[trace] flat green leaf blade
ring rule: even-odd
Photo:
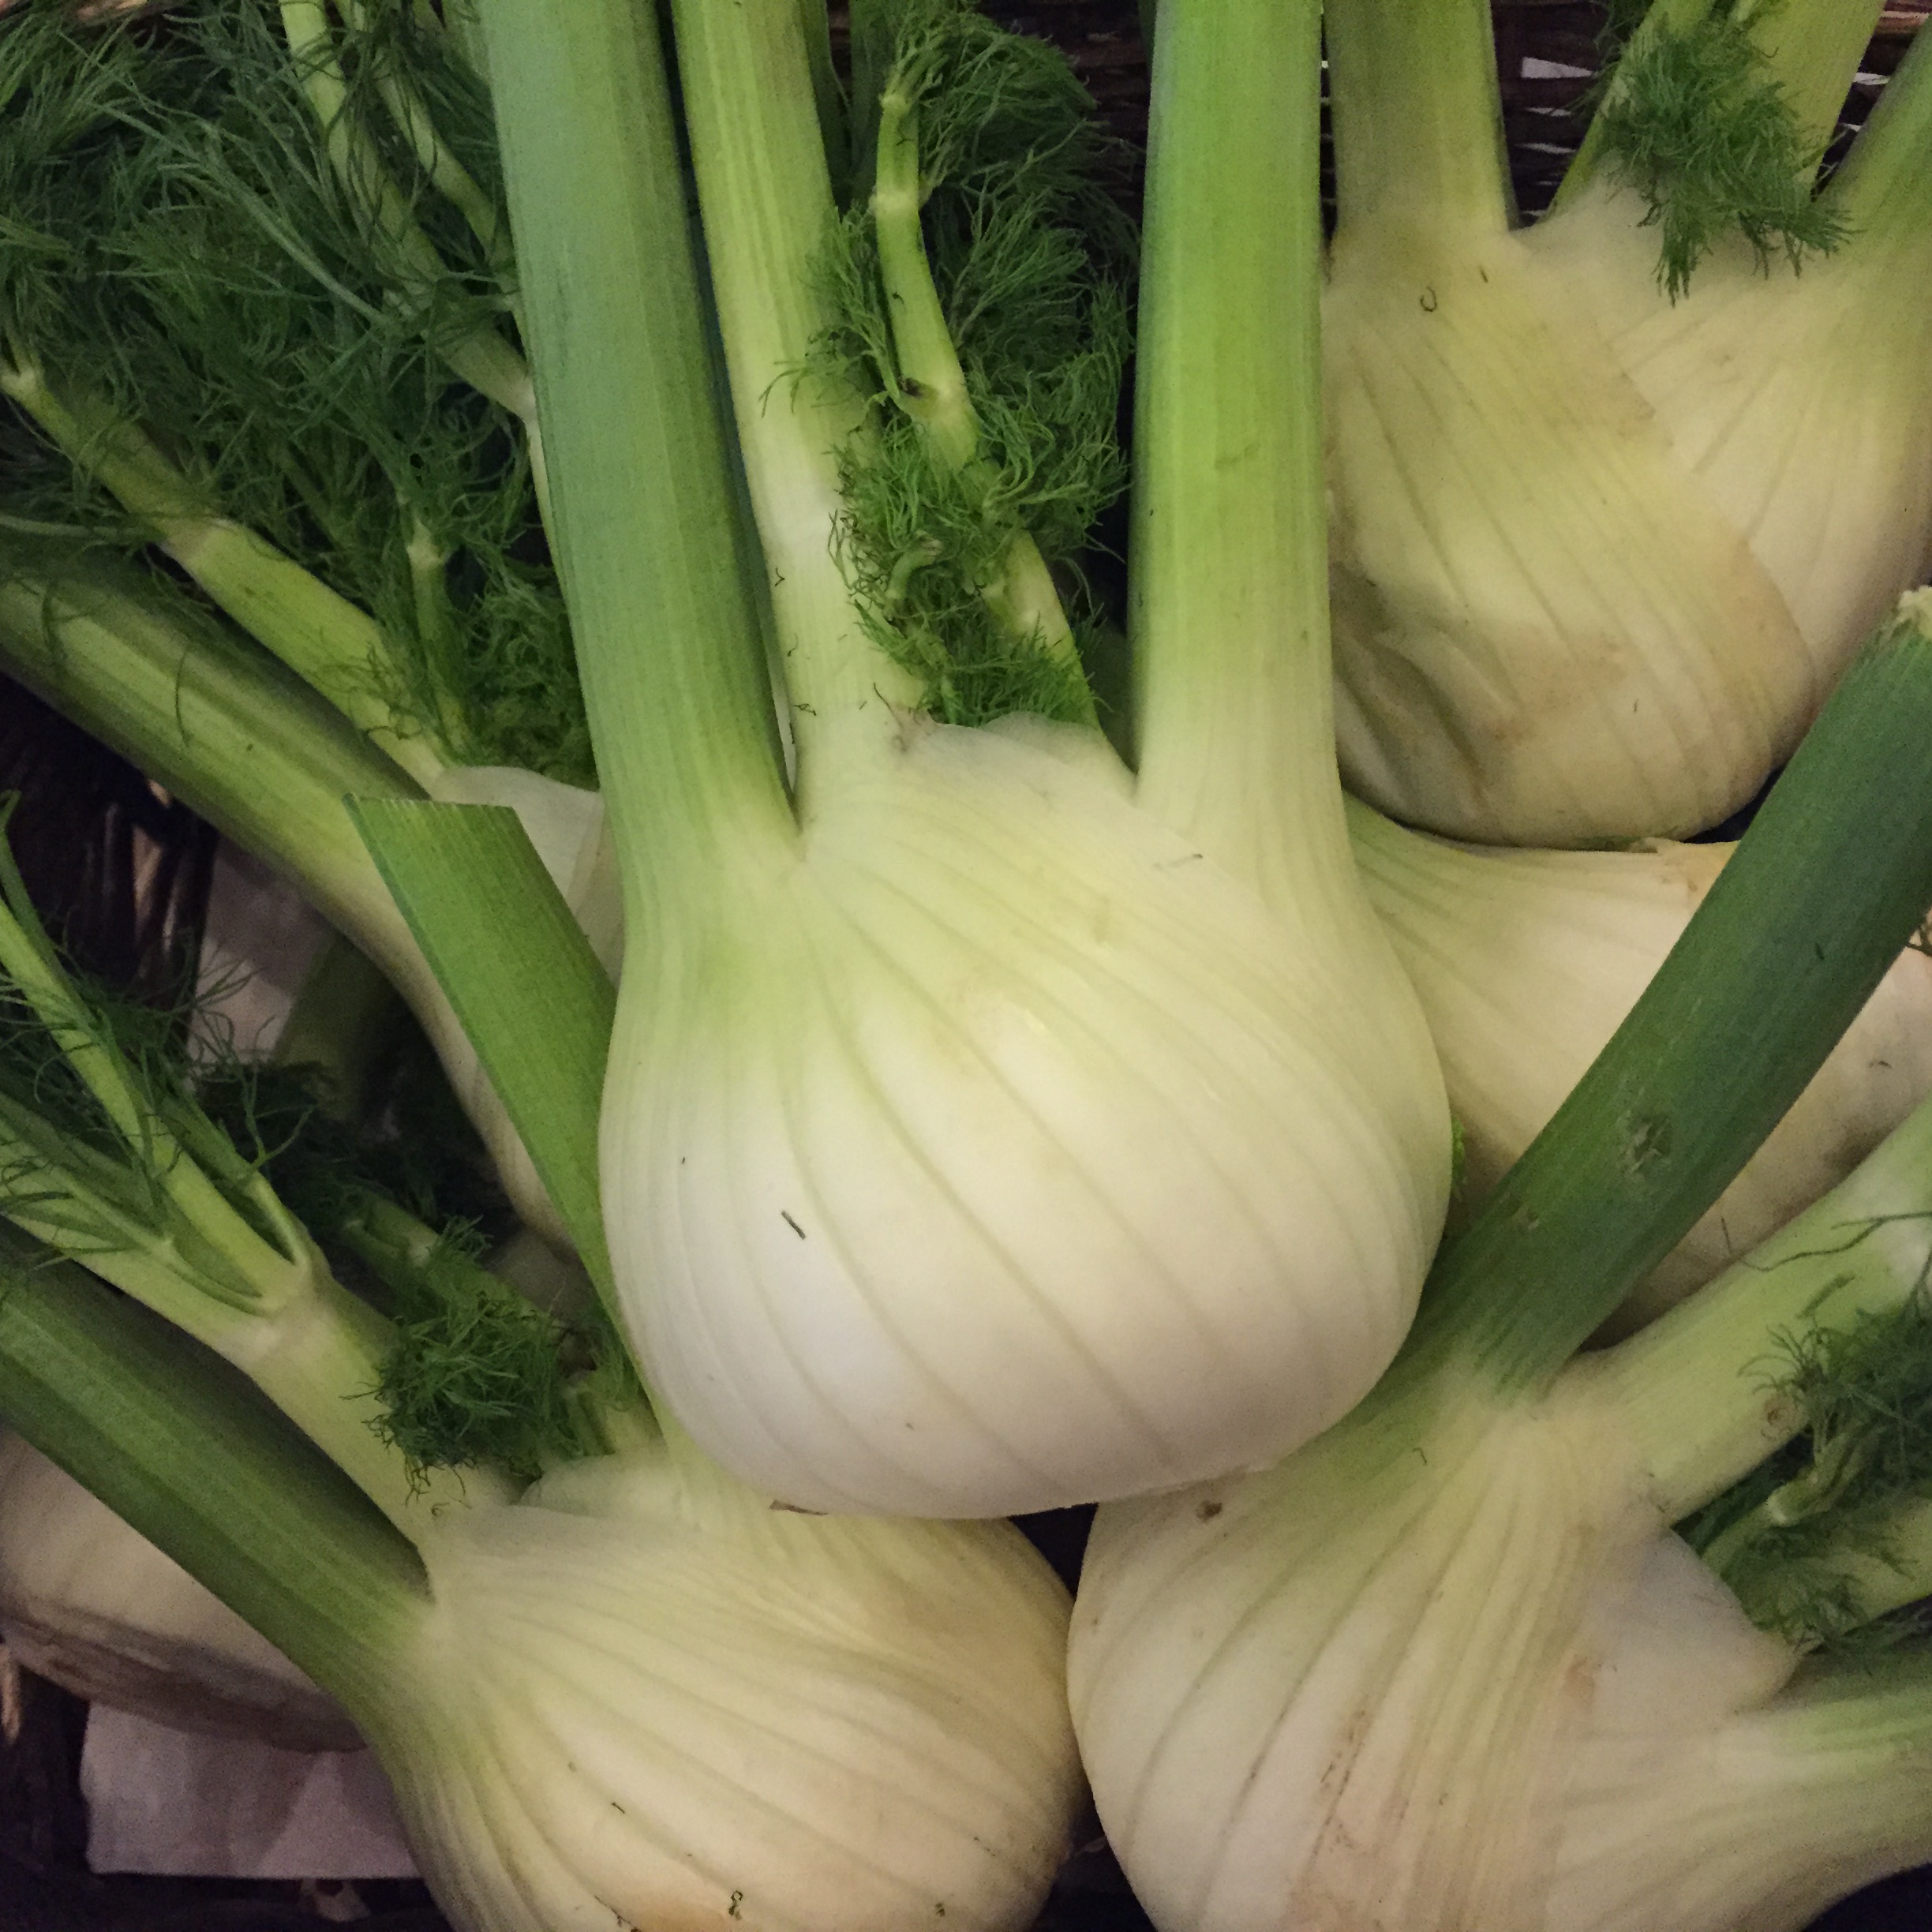
[[[597,1133],[602,1084],[615,1007],[615,988],[515,813],[506,807],[391,799],[350,800],[350,814],[470,1041],[614,1320],[615,1304],[598,1196]]]
[[[392,1693],[390,1665],[425,1601],[422,1570],[413,1549],[323,1455],[267,1404],[241,1375],[159,1318],[13,1229],[0,1223],[0,1416],[233,1608],[358,1713],[372,1709]]]
[[[1408,1350],[1413,1361],[1445,1344],[1485,1365],[1503,1385],[1529,1387],[1554,1372],[1716,1200],[1812,1078],[1932,903],[1932,788],[1924,781],[1926,734],[1932,721],[1932,591],[1909,592],[1844,676],[1664,964],[1591,1068],[1463,1232],[1439,1254]]]

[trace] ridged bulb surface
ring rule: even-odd
[[[1799,1872],[1818,1903],[1833,1895],[1831,1834],[1761,1803],[1773,1779],[1729,1775],[1693,1795],[1688,1772],[1699,1761],[1717,1769],[1753,1724],[1775,1732],[1793,1653],[1751,1627],[1729,1592],[1657,1521],[1637,1458],[1605,1432],[1587,1396],[1508,1413],[1470,1408],[1432,1425],[1339,1431],[1272,1473],[1101,1511],[1076,1608],[1069,1672],[1076,1724],[1107,1836],[1159,1932],[1621,1932],[1767,1930],[1788,1921],[1752,1912]],[[1720,1818],[1739,1834],[1707,1883],[1694,1870]],[[1791,1844],[1773,1850],[1761,1837],[1770,1821],[1792,1826]],[[1624,1894],[1641,1896],[1649,1916],[1623,1911]],[[1818,1791],[1815,1762],[1799,1780]]]
[[[1613,187],[1598,187],[1557,219],[1527,231],[1532,251],[1570,278],[1630,382],[1668,430],[1674,456],[1720,514],[1739,530],[1784,601],[1828,688],[1859,642],[1888,616],[1898,594],[1932,574],[1932,322],[1923,294],[1932,271],[1932,233],[1852,235],[1837,253],[1807,258],[1799,273],[1777,263],[1767,273],[1741,237],[1720,245],[1676,304],[1661,299],[1655,285],[1654,229],[1644,227],[1635,198]]]
[[[1561,852],[1460,846],[1410,833],[1353,806],[1350,827],[1365,889],[1421,1000],[1441,1060],[1464,1151],[1459,1198],[1472,1205],[1495,1185],[1552,1117],[1653,977],[1734,847],[1653,841],[1627,852]],[[1932,1090],[1932,957],[1913,948],[1902,953],[1808,1087],[1733,1182],[1612,1320],[1619,1332],[1637,1327],[1685,1297],[1846,1177]]]
[[[1677,1664],[1666,1682],[1672,1700],[1645,1722],[1599,1722],[1581,1743],[1568,1778],[1563,1830],[1547,1916],[1552,1929],[1601,1932],[1803,1932],[1833,1901],[1932,1855],[1932,1809],[1925,1803],[1923,1745],[1877,1716],[1882,1676],[1863,1660],[1801,1672],[1782,1698],[1763,1695],[1791,1674],[1790,1653],[1760,1635],[1759,1684],[1752,1687],[1749,1627],[1734,1599],[1707,1608],[1680,1587],[1668,1604],[1663,1637]],[[1674,1538],[1662,1546],[1685,1571],[1709,1575]],[[1702,1642],[1687,1637],[1701,1612]]]
[[[1443,1211],[1448,1133],[1437,1068],[1409,989],[1383,1011],[1361,989],[1398,979],[1370,920],[1371,960],[1311,917],[1282,918],[1094,769],[1003,734],[916,724],[878,754],[826,762],[838,773],[811,799],[796,856],[724,889],[715,926],[631,942],[605,1100],[603,1196],[624,1308],[647,1377],[703,1447],[756,1486],[810,1507],[957,1516],[1017,1513],[1141,1492],[1270,1461],[1341,1415],[1374,1381],[1406,1329]]]
[[[1812,1664],[1750,1623],[1735,1595],[1662,1521],[1645,1455],[1622,1425],[1599,1356],[1583,1357],[1541,1399],[1507,1402],[1444,1373],[1361,1414],[1272,1472],[1101,1510],[1084,1565],[1069,1650],[1073,1720],[1108,1837],[1159,1932],[1797,1932],[1833,1899],[1932,1855],[1925,1780],[1932,1672]]]
[[[1470,234],[1384,215],[1356,223],[1339,238],[1324,307],[1339,743],[1350,785],[1395,818],[1463,838],[1541,846],[1693,832],[1743,806],[1790,752],[1863,638],[1932,560],[1932,318],[1892,254],[1860,252],[1761,275],[1743,243],[1709,260],[1674,306],[1656,286],[1656,235],[1631,197],[1601,192],[1518,234]]]
[[[719,1477],[646,1455],[584,1464],[546,1481],[522,1503],[475,1512],[432,1540],[425,1552],[436,1606],[399,1669],[395,1708],[371,1725],[413,1848],[442,1909],[466,1932],[899,1932],[927,1925],[1024,1932],[1065,1849],[1083,1788],[1064,1702],[1065,1591],[1012,1527],[817,1518],[775,1508]]]
[[[1537,1932],[1558,1828],[1547,1796],[1563,1742],[1588,1713],[1588,1679],[1570,1668],[1593,1583],[1615,1544],[1636,1543],[1627,1519],[1634,1503],[1580,1439],[1553,1455],[1529,1432],[1515,1443],[1474,1413],[1466,1432],[1432,1431],[1422,1475],[1416,1432],[1339,1430],[1271,1473],[1102,1510],[1084,1565],[1069,1662],[1074,1720],[1103,1825],[1137,1895],[1162,1932]]]

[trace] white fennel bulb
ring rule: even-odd
[[[1254,1462],[1339,1417],[1365,1392],[1405,1332],[1434,1230],[1434,1201],[1415,1181],[1431,1160],[1427,1043],[1361,997],[1386,972],[1374,951],[1341,958],[1125,796],[1119,773],[1055,756],[1035,732],[967,731],[910,719],[901,737],[815,798],[796,854],[739,884],[723,930],[680,936],[620,1007],[604,1144],[612,1245],[653,1290],[641,1330],[645,1373],[712,1452],[770,1491],[811,1507],[982,1514],[1126,1494]]]
[[[24,1267],[13,1246],[0,1309],[0,1392],[25,1420],[335,1694],[384,1768],[413,1855],[459,1932],[746,1926],[749,1932],[899,1932],[927,1923],[1026,1932],[1066,1851],[1085,1795],[1064,1693],[1067,1592],[1013,1526],[809,1516],[754,1495],[689,1450],[652,1439],[646,1417],[605,1416],[631,1446],[559,1466],[515,1500],[487,1470],[411,1492],[399,1453],[359,1452],[394,1529],[260,1404],[72,1267]],[[78,1365],[88,1376],[83,1413],[69,1379]]]
[[[0,1431],[0,1634],[19,1662],[84,1698],[182,1728],[247,1736],[289,1750],[352,1750],[361,1741],[343,1709],[278,1649],[171,1559],[20,1436]]]
[[[1932,215],[1918,157],[1932,95],[1932,54],[1909,58],[1880,114],[1817,204],[1848,230],[1835,253],[1765,261],[1735,234],[1696,264],[1686,293],[1660,286],[1658,230],[1609,156],[1533,227],[1513,229],[1496,137],[1496,80],[1488,11],[1473,0],[1348,0],[1331,12],[1340,213],[1324,305],[1339,743],[1350,784],[1395,817],[1458,837],[1541,846],[1687,832],[1715,823],[1747,801],[1790,752],[1866,631],[1932,563],[1932,320],[1919,294],[1932,269]],[[1764,74],[1798,98],[1799,142],[1829,131],[1877,9],[1838,0],[1798,0],[1780,9]],[[1385,57],[1399,28],[1405,57]]]
[[[444,1910],[468,1932],[556,1932],[565,1927],[743,1926],[769,1932],[895,1932],[928,1923],[1022,1932],[1067,1848],[1081,1788],[1063,1697],[1065,1593],[1012,1528],[818,1518],[774,1507],[691,1459],[641,1451],[570,1467],[511,1505],[463,1513],[421,1544],[433,1602],[394,1657],[395,1681],[365,1722],[391,1780],[410,1842]]]
[[[886,646],[841,569],[852,533],[839,490],[865,399],[807,367],[826,327],[821,249],[835,213],[808,53],[796,8],[760,0],[740,13],[676,9],[679,80],[754,531],[736,531],[732,457],[713,400],[660,52],[629,6],[586,7],[566,35],[507,5],[483,9],[567,588],[624,897],[625,954],[603,1101],[601,1196],[624,1323],[649,1384],[702,1448],[760,1490],[811,1507],[979,1518],[1120,1496],[1268,1461],[1342,1414],[1386,1365],[1411,1316],[1446,1201],[1448,1119],[1425,1024],[1350,863],[1331,745],[1314,340],[1318,287],[1315,11],[1284,13],[1264,59],[1175,98],[1255,152],[1253,167],[1184,137],[1179,167],[1252,182],[1255,221],[1197,261],[1198,224],[1151,229],[1144,298],[1165,317],[1141,341],[1144,715],[1133,773],[1079,721],[936,722],[942,703]],[[1034,600],[1007,646],[1020,661],[1072,638],[1029,537],[974,594],[1002,612]],[[797,778],[788,786],[775,742],[762,625],[742,563],[762,560]],[[1282,88],[1304,95],[1294,142],[1278,153],[1274,115]],[[1286,313],[1309,354],[1282,358],[1255,325]],[[1217,68],[1216,43],[1182,37],[1179,58]]]
[[[1641,1000],[1537,1140],[1442,1252],[1402,1355],[1361,1406],[1276,1468],[1099,1511],[1069,1642],[1073,1717],[1103,1825],[1160,1932],[1794,1932],[1835,1894],[1927,1855],[1932,1667],[1922,1645],[1830,1663],[1817,1655],[1932,1588],[1923,1400],[1932,1345],[1923,1295],[1932,1244],[1923,1208],[1932,1103],[1923,1103],[1847,1179],[1713,1282],[1614,1347],[1577,1350],[1724,1185],[1820,1064],[1932,893],[1919,809],[1896,846],[1873,835],[1897,814],[1898,774],[1916,769],[1932,676],[1921,597],[1855,665]]]
[[[1350,786],[1395,816],[1459,837],[1542,845],[1698,829],[1746,800],[1803,730],[1823,688],[1801,635],[1738,530],[1706,500],[1591,321],[1583,290],[1515,233],[1469,236],[1400,214],[1359,223],[1337,234],[1324,316],[1332,488],[1338,739]]]
[[[1591,1659],[1583,1627],[1595,1597],[1641,1567],[1645,1539],[1659,1533],[1636,1469],[1613,1456],[1578,1412],[1503,1422],[1477,1409],[1428,1428],[1376,1431],[1354,1418],[1274,1471],[1101,1511],[1086,1559],[1069,1662],[1074,1720],[1103,1824],[1139,1899],[1165,1932],[1543,1932],[1566,1765],[1589,1720]]]
[[[1776,1324],[1749,1305],[1762,1278],[1746,1271],[1729,1302],[1721,1378],[1694,1340],[1670,1358],[1681,1309],[1625,1348],[1666,1338],[1651,1357],[1584,1357],[1540,1399],[1502,1398],[1465,1366],[1365,1407],[1274,1471],[1101,1510],[1085,1563],[1069,1657],[1075,1722],[1103,1822],[1137,1895],[1162,1932],[1797,1932],[1834,1896],[1932,1855],[1923,1768],[1932,1736],[1932,1690],[1920,1665],[1799,1671],[1793,1645],[1754,1627],[1717,1578],[1668,1532],[1669,1517],[1715,1485],[1661,1445],[1672,1437],[1750,1462],[1797,1426],[1765,1417],[1763,1372]],[[1840,1260],[1800,1260],[1775,1298],[1780,1316],[1846,1293]],[[1926,1245],[1920,1233],[1897,1242],[1890,1297],[1908,1295]],[[1858,1224],[1851,1208],[1807,1229],[1814,1249]]]
[[[1408,831],[1351,802],[1350,833],[1367,891],[1422,1002],[1443,1067],[1451,1105],[1462,1133],[1461,1197],[1471,1205],[1488,1193],[1543,1129],[1650,981],[1735,847],[1653,841],[1627,852],[1568,852],[1459,845]],[[1932,1090],[1932,958],[1915,946],[1902,953],[1815,1076],[1749,1164],[1617,1313],[1616,1326],[1631,1329],[1683,1297],[1841,1180]]]

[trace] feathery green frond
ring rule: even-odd
[[[460,1226],[436,1232],[391,1205],[372,1196],[342,1226],[342,1237],[380,1276],[391,1298],[395,1339],[384,1365],[380,1391],[386,1413],[380,1432],[402,1452],[414,1470],[491,1464],[522,1480],[534,1480],[547,1464],[582,1453],[568,1395],[571,1373],[589,1366],[588,1353],[566,1327],[482,1267],[476,1241]]]
[[[389,3],[357,9],[365,32],[343,36],[347,99],[391,179],[406,188],[411,246],[339,175],[271,6],[252,0],[242,6],[198,6],[118,28],[75,25],[58,7],[37,4],[0,25],[0,325],[13,359],[34,361],[146,433],[187,476],[207,509],[249,526],[377,620],[390,650],[383,698],[406,731],[429,732],[459,762],[515,764],[580,781],[591,768],[561,603],[544,541],[519,422],[450,373],[453,345],[511,335],[504,252],[486,96],[436,36],[408,27]],[[5,482],[9,511],[84,526],[117,545],[145,537],[84,471],[15,455]],[[427,113],[474,194],[482,234],[436,189],[384,98],[401,88]],[[423,623],[425,557],[445,578],[440,627]]]
[[[642,1402],[622,1346],[595,1308],[567,1321],[538,1308],[482,1265],[491,1246],[509,1230],[501,1196],[481,1179],[481,1163],[461,1141],[447,1154],[449,1121],[430,1118],[424,1095],[441,1089],[446,1114],[455,1108],[435,1070],[415,1066],[360,1118],[343,1118],[311,1066],[247,1061],[230,1054],[197,1080],[197,1096],[238,1146],[250,1151],[327,1255],[336,1277],[376,1304],[394,1325],[377,1388],[384,1411],[378,1432],[402,1452],[418,1480],[429,1470],[485,1466],[529,1481],[550,1463],[597,1450],[596,1412]]]
[[[1003,31],[957,0],[918,0],[869,24],[868,47],[891,30],[891,58],[878,46],[865,66],[917,130],[920,237],[972,417],[972,456],[963,464],[934,444],[919,377],[902,365],[871,204],[862,197],[843,220],[825,268],[837,323],[818,346],[815,366],[848,382],[870,401],[870,430],[844,452],[842,558],[867,624],[884,650],[924,680],[934,713],[949,722],[975,724],[1017,710],[1073,720],[1091,716],[1091,699],[1076,661],[1016,629],[994,595],[1024,538],[1064,575],[1060,593],[1076,599],[1075,632],[1086,627],[1082,587],[1065,569],[1126,481],[1116,427],[1128,344],[1133,237],[1114,193],[1123,174],[1119,150],[1093,121],[1091,102],[1056,49]],[[861,103],[854,125],[875,139],[880,117],[877,98]]]
[[[1778,85],[1763,73],[1762,58],[1733,5],[1719,4],[1696,25],[1681,31],[1664,24],[1632,43],[1599,115],[1603,152],[1646,201],[1646,223],[1661,231],[1659,280],[1673,300],[1686,293],[1698,264],[1724,237],[1735,230],[1748,242],[1765,268],[1780,253],[1795,271],[1808,253],[1830,252],[1846,238],[1842,219],[1813,195],[1818,160]]]
[[[1901,1305],[1840,1330],[1791,1331],[1778,1338],[1781,1360],[1766,1376],[1767,1390],[1800,1406],[1807,1427],[1792,1443],[1705,1507],[1685,1527],[1687,1537],[1737,1593],[1755,1622],[1803,1647],[1840,1649],[1895,1641],[1905,1626],[1888,1622],[1869,1634],[1859,1592],[1844,1566],[1848,1556],[1890,1561],[1886,1533],[1900,1503],[1932,1495],[1932,1307],[1923,1287]]]

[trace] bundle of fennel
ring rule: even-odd
[[[608,1320],[589,1343],[530,1316],[397,1202],[298,1215],[276,1189],[264,1142],[227,1138],[62,972],[17,889],[0,926],[28,1073],[8,1088],[0,1409],[331,1690],[384,1758],[438,1897],[459,1923],[1024,1926],[1079,1801],[1061,1670],[1064,1602],[1004,1527],[906,1521],[1106,1501],[1076,1623],[1073,1708],[1103,1817],[1162,1926],[1792,1926],[1825,1898],[1923,1853],[1918,1668],[1909,1646],[1855,1678],[1791,1673],[1916,1594],[1919,1493],[1932,1469],[1899,1428],[1926,1383],[1916,1261],[1887,1231],[1920,1213],[1911,1121],[1792,1228],[1660,1327],[1558,1374],[1576,1343],[1655,1271],[1859,1013],[1932,898],[1916,751],[1932,703],[1932,612],[1908,599],[1861,662],[1680,944],[1576,1096],[1437,1262],[1425,1312],[1403,1342],[1442,1220],[1451,1132],[1431,1025],[1461,1112],[1450,1012],[1458,979],[1503,983],[1455,930],[1477,911],[1462,863],[1368,814],[1354,823],[1335,782],[1327,643],[1324,439],[1345,638],[1360,502],[1345,351],[1405,269],[1360,215],[1435,191],[1391,131],[1454,153],[1494,72],[1442,0],[1412,43],[1415,60],[1367,61],[1375,9],[1331,4],[1344,221],[1325,298],[1316,192],[1320,10],[1309,0],[1163,0],[1138,267],[1106,182],[1110,157],[1061,66],[942,0],[862,8],[846,85],[794,0],[185,7],[163,27],[76,30],[47,5],[0,26],[0,384],[37,431],[8,444],[0,636],[8,662],[295,879],[410,999],[514,1196],[552,1242],[574,1246]],[[1120,487],[1114,399],[1136,273],[1129,759],[1103,736],[1084,661],[1106,643],[1070,566]],[[1911,1112],[1926,1083],[1843,1057],[1806,1098],[1812,1138],[1762,1168],[1750,1244]],[[394,1305],[463,1310],[432,1437],[394,1316],[350,1295],[324,1247],[350,1238]],[[1640,969],[1572,1026],[1564,1060],[1537,1052],[1485,1157],[1494,1178],[1635,996]],[[1932,84],[1922,50],[1850,176],[1895,200],[1900,260],[1919,246],[1906,154]],[[1861,1022],[1916,1046],[1904,959]],[[1762,9],[1705,9],[1724,46],[1768,59]],[[1533,355],[1477,412],[1486,435],[1548,371]],[[1697,34],[1699,11],[1668,0],[1632,50]],[[1584,560],[1595,582],[1649,566],[1648,539]],[[1683,783],[1710,799],[1739,781],[1680,746]],[[512,1350],[525,1380],[479,1395],[472,1369]],[[1430,531],[1460,582],[1481,578],[1453,530]]]

